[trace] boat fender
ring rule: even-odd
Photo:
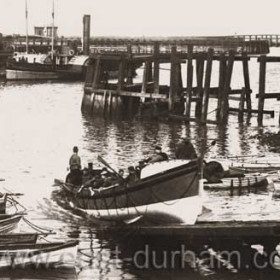
[[[211,162],[206,163],[204,169],[204,178],[206,178],[209,183],[218,183],[222,181],[220,181],[224,176],[224,171],[223,167],[220,162],[215,161],[211,161]]]
[[[72,49],[70,50],[69,51],[69,55],[72,56],[75,54],[74,50]]]

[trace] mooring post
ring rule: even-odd
[[[220,117],[222,113],[221,114],[222,108],[222,100],[224,93],[225,77],[227,64],[225,54],[223,53],[221,53],[219,59],[219,83],[217,101],[217,102],[216,120],[219,121],[220,121]]]
[[[160,72],[159,65],[159,57],[160,47],[158,42],[155,42],[154,45],[154,70],[153,74],[154,78],[154,93],[159,93],[159,76]]]
[[[230,50],[229,52],[225,78],[224,91],[222,95],[221,102],[221,107],[219,120],[222,122],[224,122],[225,121],[228,114],[229,104],[228,98],[231,90],[230,84],[231,86],[231,82],[233,67],[234,63],[235,53],[233,50]]]
[[[200,55],[200,57],[196,59],[196,67],[197,85],[197,94],[196,92],[197,98],[196,107],[195,111],[195,115],[197,118],[201,118],[202,101],[203,93],[203,84],[204,66],[204,59],[202,55]]]
[[[178,76],[177,73],[177,51],[176,46],[172,46],[171,51],[171,58],[170,56],[171,62],[170,81],[169,96],[168,105],[169,111],[172,111],[174,108],[176,95],[177,93],[177,83],[176,81]]]
[[[193,45],[188,45],[187,65],[187,81],[185,101],[185,109],[184,114],[188,117],[190,116],[191,104],[192,97],[193,79],[193,66],[192,62],[193,56]]]
[[[252,110],[251,99],[251,93],[250,82],[249,71],[248,60],[248,56],[246,52],[243,52],[242,55],[243,72],[244,78],[244,82],[246,93],[245,97],[246,99],[247,111]]]
[[[213,49],[210,48],[208,51],[207,55],[206,70],[204,86],[204,89],[202,101],[202,109],[201,120],[206,122],[207,118],[208,109],[209,97],[211,81],[212,66],[213,60]]]
[[[261,55],[259,59],[260,66],[259,79],[259,93],[258,112],[258,124],[261,125],[263,120],[263,113],[265,96],[265,92],[266,74],[266,57],[265,55]]]
[[[244,107],[245,99],[247,91],[245,87],[243,88],[242,89],[240,97],[239,108],[238,118],[240,122],[243,122],[244,112]]]

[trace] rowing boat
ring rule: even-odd
[[[23,268],[29,265],[33,265],[37,268],[41,267],[45,268],[62,267],[71,267],[75,266],[76,257],[77,253],[77,249],[78,241],[69,241],[65,242],[53,242],[49,243],[27,244],[8,244],[0,245],[0,268]]]
[[[3,214],[1,215],[0,216],[0,233],[7,233],[15,229],[17,226],[19,222],[23,216],[22,214],[15,214],[11,215]]]
[[[170,161],[153,163],[144,168],[141,173],[142,178],[138,181],[128,184],[124,182],[101,189],[96,189],[86,193],[77,191],[76,186],[62,182],[60,184],[70,205],[73,205],[73,208],[78,209],[101,220],[112,221],[121,221],[126,222],[141,218],[156,220],[162,219],[164,221],[189,224],[194,224],[202,209],[202,202],[199,193],[199,175],[198,177],[199,166],[197,161],[186,161],[172,160]]]
[[[204,189],[217,190],[223,190],[244,189],[253,189],[267,187],[268,185],[268,181],[266,177],[266,176],[255,175],[252,175],[243,177],[235,178],[224,178],[220,180],[222,181],[218,183],[214,183],[204,182]]]
[[[0,237],[0,245],[9,244],[34,244],[37,242],[38,236],[41,234],[37,233],[12,233],[2,234],[1,232]]]

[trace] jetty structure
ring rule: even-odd
[[[264,114],[274,115],[273,111],[263,109],[263,96],[265,79],[260,74],[260,96],[258,109],[253,109],[251,102],[251,92],[249,70],[249,59],[253,56],[265,55],[269,53],[269,45],[267,41],[246,41],[238,39],[210,37],[186,38],[124,39],[115,39],[103,41],[105,47],[90,55],[84,89],[84,94],[82,104],[82,110],[95,114],[111,115],[115,116],[125,114],[135,115],[136,111],[140,117],[149,115],[153,117],[164,114],[171,118],[189,121],[197,121],[203,123],[214,122],[208,119],[209,98],[217,98],[215,123],[225,121],[229,111],[238,111],[241,120],[244,113],[258,113],[260,123]],[[236,62],[241,62],[243,67],[244,87],[237,89],[231,89],[231,83],[233,68]],[[160,71],[165,63],[170,63],[170,81],[169,86],[160,85]],[[104,65],[111,64],[112,69],[118,69],[117,83],[109,83],[106,77],[106,70]],[[219,80],[217,87],[211,87],[213,61],[219,61]],[[133,68],[137,68],[139,64],[144,66],[142,83],[133,83]],[[182,67],[185,63],[187,68],[186,87],[183,86]],[[229,103],[229,99],[236,99],[238,95],[239,104],[238,108],[232,108]],[[260,63],[261,72],[265,70],[263,64]],[[112,48],[112,41],[118,48]],[[196,75],[196,85],[193,83]],[[193,105],[196,110],[191,110]],[[97,44],[101,44],[100,40]]]

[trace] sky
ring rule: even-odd
[[[84,14],[91,14],[91,36],[197,36],[209,36],[243,34],[280,34],[280,0],[274,0],[154,0],[54,0],[55,12],[55,23],[58,27],[58,36],[82,36],[82,19]],[[6,35],[13,34],[25,34],[25,0],[0,0],[0,32]],[[34,25],[47,25],[51,23],[52,0],[27,0],[28,6],[28,34],[34,34]]]

